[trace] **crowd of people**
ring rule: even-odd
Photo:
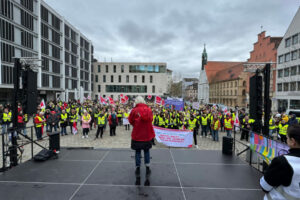
[[[105,130],[109,127],[110,136],[116,136],[117,126],[125,126],[125,130],[130,130],[128,119],[130,112],[134,106],[133,101],[127,104],[103,105],[95,101],[87,100],[82,103],[74,100],[69,102],[55,101],[46,102],[45,107],[38,106],[37,113],[33,116],[33,120],[36,136],[39,141],[45,132],[60,131],[61,136],[77,133],[80,125],[83,139],[89,137],[89,133],[93,128],[97,129],[95,139],[102,138]],[[253,127],[255,121],[244,109],[224,111],[216,106],[212,106],[206,105],[197,110],[192,108],[192,106],[185,105],[183,110],[179,111],[169,106],[163,106],[152,103],[147,103],[152,110],[153,114],[153,120],[152,125],[170,129],[188,129],[193,131],[194,143],[197,146],[197,136],[204,137],[210,137],[214,141],[219,142],[219,132],[222,131],[226,132],[227,136],[231,137],[235,125],[240,127],[241,135],[241,140],[249,141],[249,132]],[[283,113],[275,113],[270,117],[269,126],[269,137],[277,136],[277,138],[286,143],[286,136],[288,126],[299,123],[299,119],[294,115],[289,116]],[[10,105],[4,106],[0,105],[0,122],[2,126],[2,133],[6,132],[7,128],[11,126],[12,114]],[[22,129],[25,136],[26,134],[26,125],[29,119],[28,115],[23,112],[21,103],[18,106],[18,128]],[[238,126],[236,123],[238,118]]]

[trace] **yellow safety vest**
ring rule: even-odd
[[[105,123],[105,117],[104,114],[101,118],[99,114],[98,119],[98,125],[104,125]]]
[[[271,130],[275,129],[275,124],[273,119],[271,118],[269,121],[269,129]]]
[[[61,114],[61,123],[62,123],[66,122],[63,120],[67,119],[67,113],[63,114]]]
[[[192,120],[194,121],[189,120],[189,130],[194,130],[196,126],[197,119]]]
[[[282,135],[287,135],[288,124],[282,125],[281,123],[279,126],[279,134]]]
[[[66,112],[69,113],[70,113],[70,108],[66,108]]]
[[[164,126],[165,123],[164,122],[163,118],[159,116],[158,115],[159,121],[159,126]]]
[[[87,116],[83,115],[83,119],[86,121],[88,121],[90,118],[91,117],[89,113]]]
[[[207,125],[207,119],[208,117],[203,118],[205,117],[201,117],[202,123],[202,125]]]
[[[7,114],[8,113],[3,113],[3,121],[6,122],[10,122],[11,120],[11,115]]]
[[[43,123],[42,122],[42,118],[40,116],[36,116],[39,120],[41,123],[38,123],[35,125],[37,128],[42,127]]]
[[[220,121],[218,120],[214,123],[213,130],[218,130],[219,129],[219,125]]]
[[[130,113],[124,113],[124,117],[127,118],[128,118],[129,114]]]
[[[74,114],[70,115],[70,122],[75,122],[78,118],[77,114]]]
[[[169,124],[169,120],[167,119],[165,119],[165,128],[168,128]]]
[[[230,129],[232,129],[232,124],[231,123],[232,119],[227,120],[226,118],[224,121],[225,124],[225,128]]]

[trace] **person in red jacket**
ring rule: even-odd
[[[149,186],[150,183],[148,178],[151,172],[150,167],[150,149],[152,146],[152,140],[155,136],[154,130],[152,125],[153,117],[152,111],[145,103],[144,99],[139,95],[135,100],[135,106],[132,110],[130,114],[128,119],[133,128],[131,136],[132,139],[131,144],[131,148],[136,151],[135,156],[136,168],[135,172],[136,176],[136,185],[140,185],[140,176],[141,154],[141,150],[145,151],[144,152],[144,159],[146,167],[146,177],[145,186]]]

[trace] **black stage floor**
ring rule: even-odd
[[[50,160],[43,163],[37,163],[29,161],[14,168],[0,175],[0,199],[7,200],[81,200],[115,199],[118,200],[128,199],[168,199],[197,200],[201,199],[214,200],[220,199],[225,200],[254,200],[263,198],[263,194],[260,188],[259,183],[260,173],[236,157],[226,156],[219,151],[178,150],[174,149],[155,149],[151,150],[151,165],[152,173],[150,177],[150,186],[143,186],[145,178],[145,170],[144,166],[141,168],[142,186],[135,186],[134,161],[134,152],[128,149],[107,149],[91,150],[75,149],[71,150],[63,149],[60,154],[60,158],[56,160]]]

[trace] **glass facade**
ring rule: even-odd
[[[129,85],[106,85],[106,92],[117,92],[115,93],[119,92],[132,93],[147,93],[147,86],[143,86]]]
[[[166,66],[160,65],[129,65],[129,72],[134,73],[165,73],[166,71]]]

